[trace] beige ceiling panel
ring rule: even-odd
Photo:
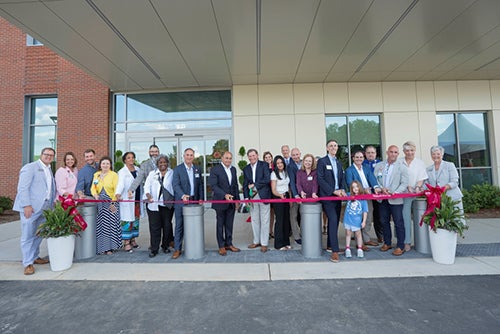
[[[384,72],[380,72],[372,71],[374,72],[368,71],[362,71],[357,73],[356,73],[351,77],[349,81],[354,82],[375,81],[382,81],[388,76],[392,73],[388,71]]]
[[[244,75],[245,74],[239,75],[234,75],[233,73],[232,78],[233,85],[253,84],[257,84],[258,82],[258,78],[256,74],[252,74]]]
[[[174,42],[179,49],[181,54],[200,86],[210,85],[212,81],[206,78],[213,78],[217,76],[224,76],[226,79],[225,84],[229,86],[232,84],[227,64],[212,7],[210,1],[206,0],[202,1],[198,0],[172,0],[168,1],[154,0],[152,1]]]
[[[477,1],[470,7],[454,20],[443,30],[428,43],[423,46],[410,58],[398,68],[398,70],[409,71],[428,71],[452,57],[458,52],[487,33],[498,25],[499,21],[498,13],[500,12],[500,1]],[[482,49],[476,51],[481,53]]]
[[[351,77],[352,77],[353,73],[352,71],[350,72],[332,72],[328,77],[327,83],[328,82],[348,82]]]
[[[400,71],[396,71],[391,73],[385,78],[385,81],[406,81],[408,80],[413,81],[417,80],[421,77],[427,73],[428,72],[418,72],[410,71],[412,72]]]
[[[280,0],[266,0],[262,1],[261,38],[261,74],[284,76],[293,80],[299,64],[301,56],[306,45],[309,32],[313,23],[314,16],[318,6],[318,0],[311,0],[307,1],[299,0],[290,0],[285,3]],[[269,80],[265,77],[262,79],[267,82]]]
[[[0,9],[6,12],[1,15],[10,19],[12,23],[18,24],[20,28],[36,37],[55,52],[112,88],[118,87],[120,88],[127,87],[131,89],[141,89],[143,88],[133,76],[129,76],[106,58],[86,40],[44,5],[38,2],[36,3],[29,3],[0,5]],[[39,20],[42,16],[43,20]],[[19,24],[23,21],[23,25]]]
[[[392,71],[407,59],[441,30],[452,20],[462,12],[465,8],[471,4],[474,0],[442,0],[438,1],[430,0],[424,0],[417,3],[394,31],[389,36],[378,51],[373,56],[363,68],[363,70],[372,71]]]
[[[59,17],[66,22],[70,22],[71,29],[76,32],[103,55],[103,58],[107,59],[122,71],[135,80],[141,87],[146,89],[159,87],[165,85],[148,70],[148,69],[116,35],[87,3],[83,1],[73,2],[69,3],[65,1],[57,1],[53,2],[47,2],[48,7]],[[86,46],[81,46],[70,40],[62,41],[69,49],[79,52],[79,49]],[[56,35],[63,35],[65,32],[57,32]],[[113,82],[111,88],[114,90],[115,86]]]
[[[267,72],[267,73],[259,75],[258,78],[258,83],[263,84],[276,84],[289,83],[293,82],[293,80],[294,74],[290,72],[291,73],[287,73],[277,74]]]
[[[167,32],[162,22],[155,12],[154,8],[149,1],[127,0],[101,0],[94,1],[101,11],[108,17],[111,22],[140,55],[161,79],[168,86],[191,86],[198,85]],[[140,22],[140,24],[130,24],[133,22]]]
[[[254,76],[256,81],[257,65],[256,36],[256,6],[254,1],[236,0],[213,0],[214,9],[229,67],[234,83],[236,78]]]
[[[407,8],[412,1],[406,0],[404,1],[376,1],[372,4],[347,45],[333,68],[333,72],[342,71],[355,71],[371,51]],[[326,81],[330,81],[331,73]]]
[[[322,1],[312,28],[300,65],[295,82],[302,82],[310,80],[312,72],[316,74],[314,77],[318,77],[317,81],[321,82],[325,80],[327,75],[349,40],[353,32],[372,1],[371,0],[353,1],[347,2],[343,0],[334,0],[330,1]]]
[[[496,80],[500,79],[500,70],[486,70],[484,71],[475,71],[467,73],[467,74],[460,77],[461,80]]]

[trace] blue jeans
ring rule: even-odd
[[[384,242],[387,246],[391,246],[392,240],[392,235],[390,222],[391,216],[394,222],[396,233],[397,243],[397,247],[403,250],[404,248],[404,243],[405,235],[403,215],[403,204],[390,204],[387,200],[383,200],[379,205],[381,224],[382,222]]]

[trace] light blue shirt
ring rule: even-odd
[[[192,167],[189,167],[185,164],[184,163],[187,172],[190,184],[190,196],[194,196],[194,174],[193,165],[190,166]]]
[[[337,190],[339,189],[338,176],[338,172],[336,160],[337,160],[335,156],[332,157],[330,154],[329,156],[331,163],[332,167],[332,171],[335,179],[335,190]]]

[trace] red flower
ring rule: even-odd
[[[424,193],[427,199],[427,208],[423,215],[419,225],[422,225],[424,217],[432,214],[430,221],[430,225],[433,230],[434,228],[434,223],[437,217],[433,213],[436,208],[441,208],[441,195],[445,192],[446,188],[438,186],[434,187],[429,184],[426,184],[428,189]]]

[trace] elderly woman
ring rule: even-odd
[[[458,186],[459,182],[459,178],[457,170],[455,166],[452,162],[443,161],[444,151],[444,147],[436,145],[431,147],[430,152],[434,164],[426,168],[428,179],[428,183],[433,186],[445,187],[446,194],[456,201],[460,201],[457,206],[463,213],[462,193]]]
[[[122,237],[124,244],[124,250],[128,252],[132,252],[134,248],[138,248],[135,238],[139,236],[140,206],[141,195],[139,186],[132,193],[132,198],[128,197],[128,190],[137,176],[139,169],[135,164],[135,152],[127,152],[123,154],[122,159],[125,165],[118,173],[118,177],[119,181],[116,190],[116,198],[119,200],[123,199],[136,200],[134,201],[130,201],[120,202],[120,217],[121,221]]]
[[[149,223],[150,235],[150,250],[149,257],[155,257],[158,253],[161,240],[161,247],[164,253],[169,253],[169,243],[174,240],[173,236],[172,221],[174,213],[174,208],[172,203],[165,203],[165,201],[173,201],[173,194],[174,192],[172,184],[173,170],[168,168],[169,162],[168,156],[163,155],[159,155],[156,161],[157,169],[150,172],[146,179],[144,186],[144,198],[147,199],[147,211]]]
[[[66,197],[71,194],[71,195],[75,195],[75,189],[77,182],[78,169],[77,167],[77,160],[73,152],[66,152],[63,159],[64,165],[58,169],[55,174],[55,180],[57,191],[60,196]]]
[[[91,189],[92,196],[99,201],[97,206],[96,227],[96,242],[97,246],[96,253],[111,255],[116,250],[120,248],[122,243],[121,232],[119,207],[116,202],[116,188],[118,184],[118,174],[112,170],[112,161],[110,157],[103,157],[99,162],[99,170],[94,174]]]
[[[412,141],[408,141],[403,144],[403,152],[405,156],[401,160],[404,166],[408,168],[409,181],[407,189],[407,193],[417,193],[422,191],[423,183],[427,179],[427,175],[424,162],[416,157],[415,159],[416,146]],[[403,215],[405,234],[404,249],[406,253],[411,250],[412,222],[412,204],[416,197],[403,198]]]

